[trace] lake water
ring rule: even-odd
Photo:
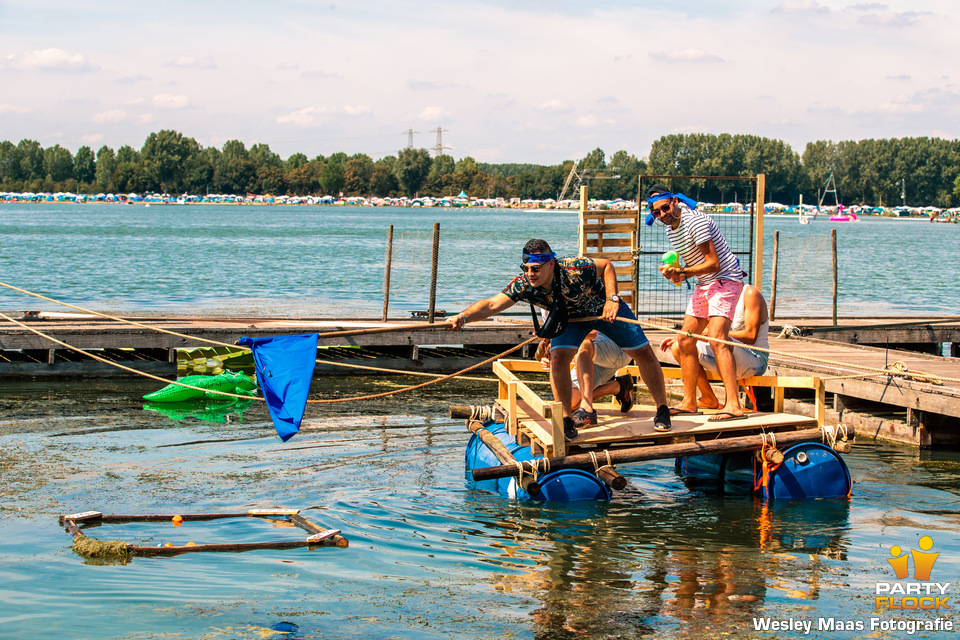
[[[518,271],[520,249],[531,236],[547,239],[559,256],[576,254],[578,214],[574,211],[282,206],[61,204],[0,205],[0,281],[77,305],[103,311],[318,316],[381,315],[387,228],[394,225],[395,245],[390,301],[393,314],[428,308],[432,226],[440,223],[437,309],[455,310],[502,289]],[[960,272],[952,268],[960,242],[960,225],[931,224],[927,221],[873,218],[856,223],[831,223],[822,217],[810,225],[800,225],[794,216],[766,216],[764,288],[769,291],[773,232],[781,230],[781,244],[794,247],[781,253],[780,283],[800,286],[779,295],[778,308],[784,313],[802,313],[815,303],[829,312],[831,290],[829,250],[830,229],[838,229],[841,315],[960,315]],[[67,309],[0,288],[0,309]],[[817,237],[820,243],[804,244],[799,239]]]
[[[445,416],[448,404],[489,403],[497,387],[480,381],[447,383],[361,405],[310,405],[301,434],[281,444],[261,403],[221,416],[173,417],[145,409],[141,397],[159,385],[136,380],[75,383],[0,383],[0,637],[40,639],[485,638],[660,638],[945,637],[944,633],[869,628],[871,618],[888,623],[952,621],[960,592],[960,454],[860,443],[845,458],[855,482],[850,500],[778,504],[768,509],[746,496],[720,494],[684,483],[668,461],[619,467],[631,484],[609,504],[535,506],[468,489],[463,478],[464,427]],[[531,236],[555,237],[558,254],[574,253],[575,213],[308,208],[60,206],[0,206],[2,281],[100,310],[323,315],[363,311],[379,315],[385,228],[426,234],[440,220],[445,236],[464,238],[440,255],[445,285],[439,305],[453,306],[499,289],[514,272],[520,245]],[[57,515],[89,510],[117,513],[227,512],[270,507],[300,508],[319,525],[342,529],[351,547],[136,558],[125,565],[85,561],[70,550],[70,536],[57,525]],[[873,219],[841,229],[841,246],[873,261],[844,267],[876,284],[921,252],[907,247],[915,236],[936,260],[916,271],[917,289],[862,291],[862,301],[898,314],[929,308],[956,315],[955,274],[928,265],[948,264],[957,244],[957,226]],[[298,538],[301,533],[275,523],[242,519],[202,523],[105,525],[86,531],[94,538],[143,544],[244,542]],[[917,550],[922,536],[931,536],[938,557],[930,580],[948,584],[949,611],[876,611],[876,584],[897,582],[888,561],[892,546]],[[314,381],[314,397],[360,395],[412,384],[408,379],[343,377]],[[754,619],[813,624],[813,630],[755,631]],[[866,631],[817,632],[819,618],[865,623]],[[0,309],[58,308],[4,292]],[[400,288],[396,307],[424,308],[423,299]],[[806,231],[790,219],[767,218],[770,227]]]
[[[860,443],[845,457],[856,483],[850,500],[778,504],[767,510],[747,496],[720,495],[685,485],[669,461],[619,467],[631,484],[609,504],[530,505],[466,488],[463,478],[463,423],[443,417],[449,401],[487,401],[495,388],[481,382],[433,387],[366,407],[310,406],[302,433],[282,445],[260,403],[222,423],[169,417],[141,409],[140,395],[156,386],[132,381],[112,384],[3,385],[0,406],[2,493],[0,528],[0,636],[12,638],[438,638],[629,638],[862,637],[866,634],[755,633],[753,618],[818,622],[819,618],[935,621],[937,612],[875,612],[876,582],[895,582],[888,560],[891,545],[918,550],[920,536],[930,535],[939,554],[931,579],[949,583],[950,606],[960,594],[960,455]],[[85,561],[70,550],[70,536],[57,525],[57,515],[94,509],[109,513],[227,512],[270,507],[300,508],[319,525],[341,529],[351,543],[348,548],[184,555],[171,558],[135,558],[125,565]],[[106,525],[86,530],[94,538],[142,544],[244,542],[297,538],[298,530],[245,519],[206,522]],[[314,392],[321,396],[372,392],[407,380],[318,380]],[[902,638],[904,633],[881,633],[869,637]],[[955,621],[953,609],[938,616]],[[910,637],[945,637],[931,632]]]

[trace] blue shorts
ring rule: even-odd
[[[617,321],[611,322],[600,320],[595,320],[587,322],[579,322],[571,321],[565,331],[559,336],[551,340],[550,349],[578,349],[584,338],[593,330],[597,330],[609,338],[624,350],[640,349],[648,345],[648,340],[639,325]],[[637,319],[625,302],[621,301],[617,316],[633,320]]]

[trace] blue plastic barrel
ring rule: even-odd
[[[608,501],[611,497],[611,493],[605,484],[594,475],[578,469],[564,469],[550,472],[539,476],[540,493],[532,496],[519,486],[515,476],[481,481],[474,481],[471,472],[475,469],[497,466],[503,464],[477,435],[473,435],[467,445],[465,455],[465,475],[467,486],[470,488],[496,492],[508,497],[523,500],[566,502],[589,501]],[[490,422],[484,427],[502,442],[515,459],[522,462],[535,459],[527,446],[518,445],[507,432],[503,423]]]
[[[811,442],[797,444],[783,451],[784,460],[777,468],[770,472],[768,488],[759,488],[758,496],[763,499],[798,500],[816,498],[839,498],[848,496],[853,485],[847,466],[838,453],[831,448],[820,443]],[[754,465],[754,452],[738,452],[676,459],[675,465],[679,473],[685,477],[703,480],[713,480],[729,492],[752,492],[755,482],[758,486],[762,470],[759,464]]]

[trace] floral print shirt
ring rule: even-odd
[[[574,318],[592,317],[601,315],[606,298],[605,286],[592,259],[582,257],[558,258],[555,265],[560,277],[560,287],[564,297],[569,317]],[[518,275],[502,292],[513,300],[529,302],[540,308],[550,309],[553,301],[552,294],[541,287],[533,287],[524,275]]]

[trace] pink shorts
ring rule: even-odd
[[[686,310],[686,315],[698,318],[706,318],[718,316],[722,316],[732,320],[743,286],[741,281],[720,280],[704,285],[697,285]]]

